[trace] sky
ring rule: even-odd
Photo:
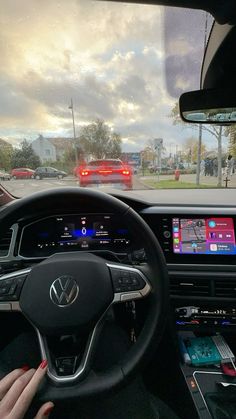
[[[138,151],[144,148],[148,141],[157,138],[163,138],[166,149],[177,146],[181,149],[186,139],[192,136],[197,137],[196,130],[173,125],[170,112],[182,92],[199,88],[201,63],[204,43],[205,12],[152,6],[99,2],[87,0],[1,0],[0,29],[0,137],[6,139],[16,146],[24,138],[32,142],[40,133],[47,137],[65,136],[71,138],[73,134],[71,112],[68,108],[72,97],[74,103],[76,134],[80,135],[80,128],[92,122],[97,118],[103,119],[113,130],[121,135],[123,151]],[[207,138],[210,147],[215,146],[215,139]],[[208,32],[213,21],[208,17]]]

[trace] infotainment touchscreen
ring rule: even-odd
[[[213,254],[229,255],[236,254],[235,234],[234,229],[234,223],[232,218],[210,217],[212,218],[172,218],[172,225],[173,251],[176,254]]]

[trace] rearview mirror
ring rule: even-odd
[[[188,92],[181,95],[179,102],[180,113],[181,117],[184,121],[189,123],[228,124],[236,123],[236,93],[234,88],[230,89],[205,89],[197,91]]]

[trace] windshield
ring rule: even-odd
[[[1,4],[1,22],[0,29],[1,41],[0,84],[1,88],[0,107],[0,183],[15,196],[22,196],[40,190],[64,186],[127,189],[199,188],[236,187],[235,161],[231,130],[227,127],[190,125],[180,121],[178,110],[178,98],[182,92],[199,88],[202,58],[212,23],[212,17],[202,11],[144,5],[72,0],[67,1],[3,0]],[[196,176],[200,135],[202,139],[199,183]]]

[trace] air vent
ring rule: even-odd
[[[199,279],[201,278],[194,279],[191,277],[189,278],[185,277],[183,278],[171,278],[170,281],[170,294],[173,296],[188,296],[205,297],[210,296],[210,280],[208,279]]]
[[[215,280],[215,296],[218,297],[232,298],[236,298],[236,277],[235,279],[231,279],[224,278],[220,279]]]
[[[11,241],[12,235],[12,231],[10,228],[0,239],[0,257],[3,257],[8,255]]]

